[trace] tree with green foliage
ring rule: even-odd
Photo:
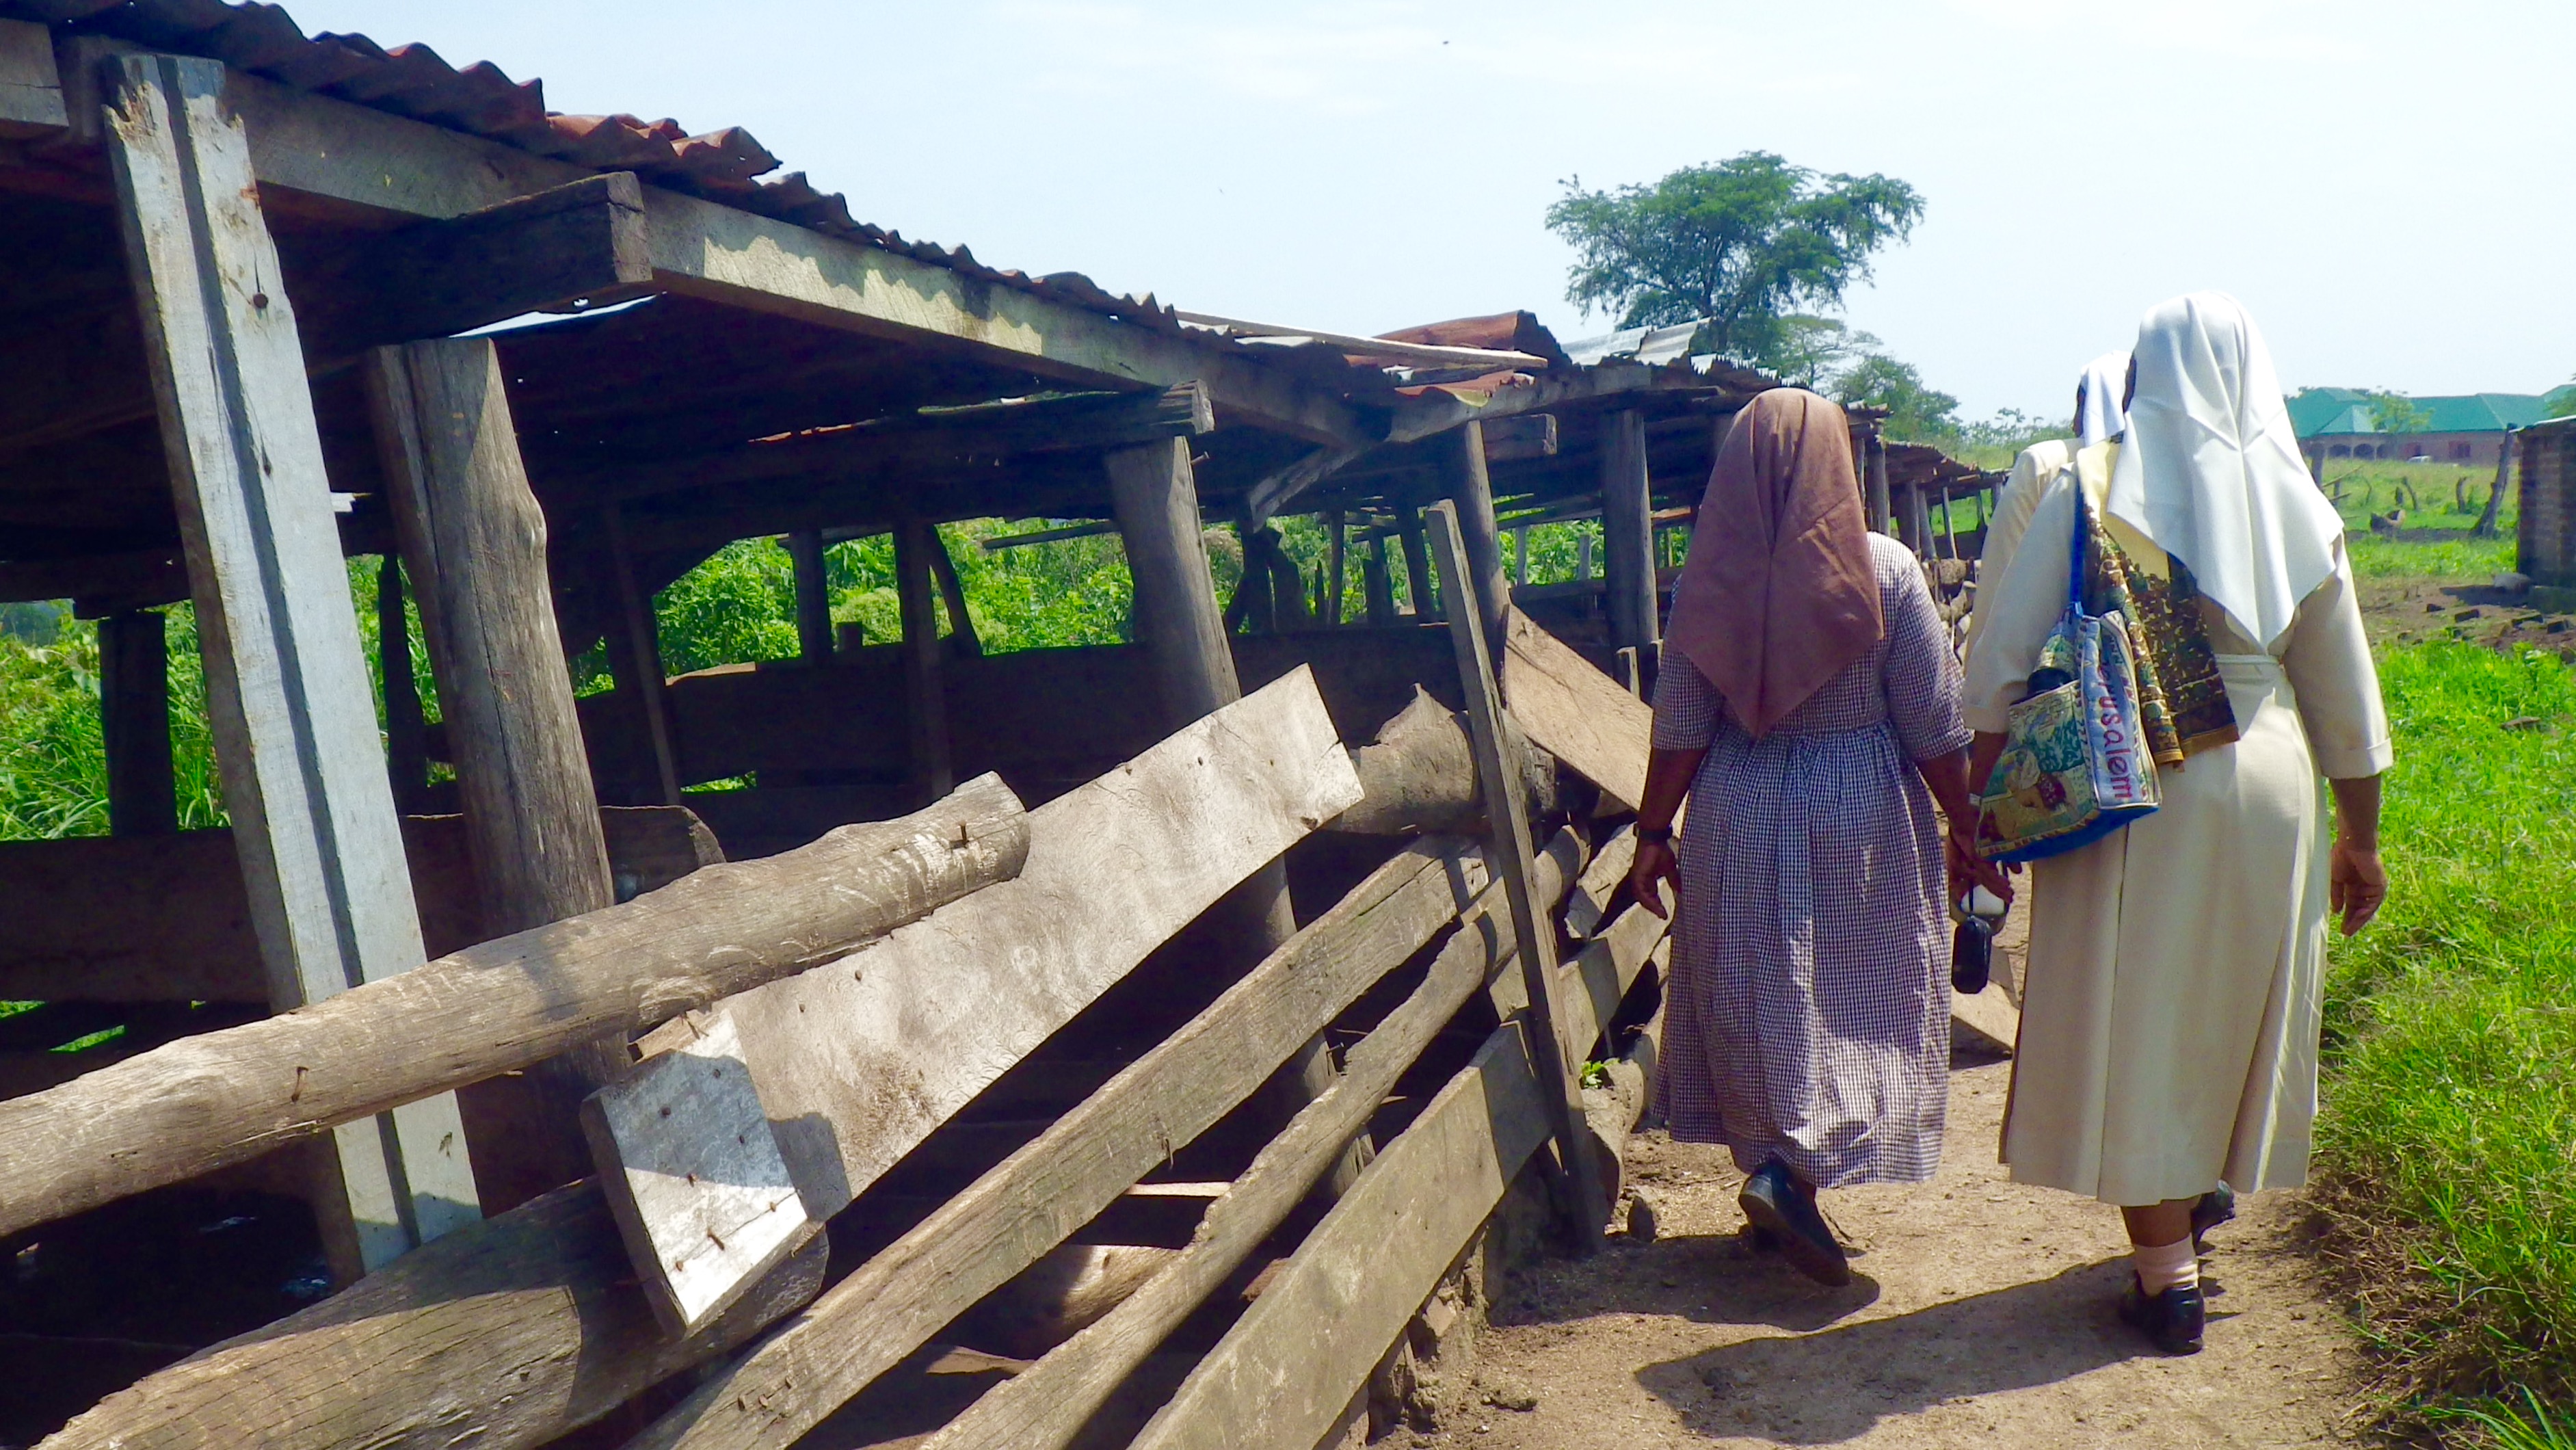
[[[1872,254],[1908,237],[1925,204],[1911,185],[1882,175],[1821,174],[1757,150],[1722,162],[1680,169],[1651,184],[1632,184],[1607,191],[1585,190],[1578,178],[1564,182],[1565,193],[1546,213],[1546,225],[1577,250],[1567,298],[1586,309],[1613,313],[1623,326],[1668,326],[1706,318],[1708,349],[1762,366],[1774,365],[1795,329],[1784,322],[1793,309],[1838,306],[1850,285],[1868,279]]]
[[[2576,378],[2545,394],[2543,401],[2544,416],[2551,419],[2576,415]]]
[[[2369,395],[2369,409],[2374,428],[2383,434],[2419,434],[2429,430],[2431,419],[2430,411],[2404,395],[2386,391],[2375,391]]]
[[[1884,353],[1871,352],[1833,380],[1832,396],[1846,407],[1861,406],[1887,409],[1888,415],[1882,427],[1883,435],[1898,441],[1945,442],[1959,437],[1958,399],[1929,386],[1915,367]]]

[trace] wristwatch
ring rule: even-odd
[[[1664,844],[1670,842],[1674,834],[1673,827],[1649,828],[1641,825],[1636,828],[1636,837],[1640,843]]]

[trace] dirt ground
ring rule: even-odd
[[[2518,643],[2549,650],[2576,661],[2576,616],[2533,608],[2527,594],[2514,594],[2482,585],[2451,584],[2422,578],[2372,578],[2359,581],[2366,627],[2374,643],[2408,644],[2436,638],[2462,639],[2504,649]]]
[[[1378,1443],[1459,1450],[1633,1450],[1643,1447],[1853,1446],[1881,1450],[1978,1445],[2159,1450],[2328,1445],[2355,1439],[2369,1423],[2353,1387],[2362,1368],[2359,1351],[2308,1250],[2307,1212],[2295,1193],[2246,1200],[2238,1220],[2213,1234],[2211,1323],[2201,1355],[2165,1359],[2115,1318],[2127,1247],[2115,1212],[2085,1199],[2009,1183],[1995,1160],[2010,1064],[1956,1064],[1943,1169],[1931,1184],[1827,1192],[1823,1206],[1858,1252],[1851,1286],[1827,1290],[1739,1241],[1738,1174],[1722,1149],[1673,1142],[1660,1131],[1633,1141],[1629,1180],[1658,1219],[1651,1242],[1620,1235],[1591,1263],[1550,1262],[1513,1276],[1467,1363],[1455,1368],[1437,1433],[1402,1432]]]

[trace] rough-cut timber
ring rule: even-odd
[[[1510,712],[1530,739],[1593,783],[1622,808],[1633,810],[1641,803],[1652,734],[1652,710],[1527,616],[1514,609],[1507,614],[1503,685]]]
[[[1557,1042],[1560,1051],[1539,1059],[1565,1183],[1562,1207],[1578,1252],[1596,1247],[1609,1204],[1583,1140],[1579,1075],[1589,1038],[1565,1035],[1560,1029],[1565,1020],[1556,998],[1556,941],[1531,880],[1533,842],[1525,805],[1512,785],[1519,749],[1511,719],[1505,712],[1482,620],[1462,610],[1451,618],[1450,632],[1467,706],[1480,790],[1487,808],[1489,857],[1507,892],[1521,950],[1520,965],[1528,999],[1524,1010],[1535,1039]],[[1431,542],[1443,576],[1464,594],[1469,558],[1451,503],[1426,510]]]
[[[1645,424],[1640,412],[1626,410],[1604,416],[1599,465],[1599,482],[1605,550],[1605,602],[1612,648],[1637,650],[1641,659],[1649,658],[1660,639],[1659,594],[1653,550],[1651,485]]]
[[[666,1377],[723,1352],[812,1296],[821,1285],[828,1249],[813,1242],[707,1329],[683,1342],[665,1335],[633,1282],[610,1212],[592,1183],[563,1188],[409,1254],[342,1293],[276,1323],[202,1352],[110,1397],[42,1443],[44,1450],[332,1450],[443,1450],[535,1446],[600,1416]]]
[[[718,998],[831,959],[1019,870],[1030,837],[1016,797],[989,775],[929,809],[898,821],[841,828],[808,847],[764,860],[711,866],[624,905],[483,944],[279,1017],[177,1041],[44,1092],[0,1103],[0,1235],[258,1155],[286,1141],[543,1059],[611,1028],[642,1029]]]
[[[604,1088],[583,1104],[582,1125],[602,1168],[600,1182],[632,1258],[662,1271],[639,1276],[657,1317],[675,1338],[702,1328],[821,1228],[804,1210],[765,1122],[729,1018],[715,1013],[709,1031],[657,1058],[652,1069]],[[696,1146],[712,1141],[717,1149],[713,1161],[678,1167],[629,1154],[669,1145]]]
[[[1491,974],[1503,953],[1519,951],[1506,930],[1507,910],[1459,933],[1437,954],[1420,986],[1346,1055],[1340,1078],[1298,1114],[1208,1210],[1189,1248],[1124,1303],[1013,1380],[997,1386],[925,1445],[925,1450],[963,1450],[968,1447],[1050,1450],[1070,1444],[1134,1369],[1269,1236],[1377,1109],[1396,1081]],[[1566,881],[1563,871],[1542,868],[1549,902]]]
[[[274,1007],[286,1009],[411,970],[425,958],[350,597],[303,354],[260,202],[243,124],[220,104],[225,68],[210,61],[131,55],[116,66],[108,132],[120,227],[143,323],[146,360],[193,589],[216,752]],[[385,1124],[351,1124],[333,1135],[341,1193],[325,1197],[324,1231],[340,1274],[379,1264],[481,1212],[455,1101],[444,1094],[407,1102]]]
[[[1374,742],[1351,752],[1364,798],[1330,823],[1333,830],[1352,834],[1406,836],[1430,832],[1483,833],[1484,807],[1475,776],[1473,750],[1464,718],[1446,709],[1417,685],[1412,703],[1380,729]],[[1533,819],[1553,815],[1556,802],[1556,762],[1540,750],[1522,752],[1521,788]]]
[[[632,1450],[748,1450],[789,1445],[961,1313],[1088,1222],[1123,1191],[1246,1098],[1275,1067],[1458,914],[1458,902],[1481,885],[1481,863],[1456,841],[1424,841],[1398,855],[1193,1020],[821,1298],[638,1438]],[[1499,952],[1510,936],[1501,894],[1489,890],[1469,910],[1461,932]],[[1570,831],[1560,833],[1541,862],[1541,881],[1553,887],[1581,866],[1580,842]]]
[[[1220,897],[1357,798],[1356,780],[1305,667],[1278,682],[1172,735],[1134,760],[1028,814],[1026,867],[1013,879],[896,933],[842,962],[747,993],[729,1004],[760,1096],[809,1213],[830,1217],[945,1119]]]
[[[1378,1158],[1302,1244],[1294,1257],[1134,1441],[1132,1450],[1225,1450],[1248,1445],[1313,1445],[1319,1442],[1488,1215],[1523,1162],[1549,1138],[1548,1092],[1534,1055],[1553,1052],[1553,1044],[1524,1035],[1525,1020],[1506,1023]],[[1613,977],[1625,990],[1654,946],[1644,932],[1622,936],[1614,926],[1612,937],[1635,955],[1614,960]],[[1568,990],[1566,1031],[1588,1038],[1600,1030],[1586,993]]]

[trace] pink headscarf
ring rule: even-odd
[[[1835,403],[1808,391],[1783,388],[1759,393],[1736,417],[1721,447],[1693,531],[1689,558],[1676,589],[1666,642],[1716,686],[1747,731],[1757,739],[1882,638],[1884,623],[1845,414]]]

